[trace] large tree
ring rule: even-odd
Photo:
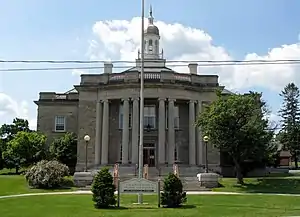
[[[2,154],[4,161],[5,159],[6,167],[10,169],[15,168],[17,174],[21,167],[26,167],[31,165],[45,158],[46,154],[46,136],[42,134],[35,132],[24,132],[20,131],[15,135],[13,139],[8,142],[6,149]]]
[[[71,174],[73,173],[76,165],[77,159],[77,136],[73,133],[67,133],[61,137],[56,139],[51,143],[50,148],[50,153],[53,158],[68,166],[70,170]]]
[[[0,169],[7,166],[6,165],[5,161],[2,157],[2,153],[6,150],[7,144],[7,143],[13,139],[18,132],[22,131],[27,132],[31,132],[31,130],[29,128],[29,124],[27,120],[18,118],[15,118],[12,124],[3,124],[0,128]]]
[[[295,162],[295,167],[298,168],[298,157],[300,153],[300,109],[299,98],[300,94],[299,89],[294,83],[289,83],[282,91],[280,95],[283,99],[283,103],[279,113],[282,119],[282,128],[280,134],[280,141],[284,146],[284,148],[288,149],[291,153]]]
[[[218,92],[218,98],[203,112],[199,116],[196,123],[209,138],[210,144],[213,145],[221,151],[227,152],[235,167],[237,180],[238,184],[243,184],[242,164],[247,161],[259,161],[263,162],[269,154],[270,142],[273,136],[273,131],[269,129],[269,122],[265,115],[266,112],[265,105],[261,100],[261,94],[251,92],[245,95],[237,94],[224,97]]]

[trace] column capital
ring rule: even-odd
[[[133,101],[139,101],[140,98],[138,97],[134,97],[130,99]]]
[[[168,98],[168,101],[171,102],[175,102],[177,100],[174,98]]]
[[[103,103],[109,103],[109,100],[108,99],[104,99],[100,101]]]
[[[160,97],[159,96],[158,101],[166,101],[166,98],[162,97]]]
[[[191,99],[193,100],[189,100],[189,103],[193,103],[194,104],[198,101]]]
[[[129,101],[131,99],[127,98],[122,98],[121,101],[124,102],[125,101]]]

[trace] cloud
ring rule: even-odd
[[[11,123],[14,118],[17,117],[27,119],[29,122],[29,128],[35,130],[36,128],[36,123],[37,123],[36,119],[30,117],[28,104],[26,101],[22,101],[19,103],[11,97],[8,95],[2,92],[0,92],[0,120],[2,123]]]
[[[160,28],[161,40],[160,48],[164,49],[165,58],[168,60],[233,60],[235,59],[224,47],[215,45],[213,41],[213,37],[203,30],[189,27],[178,23],[169,24],[158,20],[155,24]],[[123,20],[99,21],[94,24],[93,29],[94,38],[89,43],[89,47],[87,55],[93,60],[135,60],[140,46],[140,18],[136,17],[129,21]],[[258,86],[277,91],[281,89],[289,82],[293,81],[299,84],[300,78],[297,73],[300,69],[300,65],[275,65],[229,66],[199,67],[198,70],[200,74],[219,74],[221,83],[231,89],[249,88],[254,86]],[[287,59],[300,59],[300,44],[299,41],[294,44],[283,45],[279,47],[270,49],[265,54],[261,56],[255,53],[250,53],[244,56],[244,60],[264,60]],[[176,67],[175,70],[182,72],[188,72],[188,67]]]

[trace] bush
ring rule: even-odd
[[[67,166],[58,162],[59,161],[50,161],[42,160],[25,172],[25,177],[29,185],[34,188],[38,188],[45,189],[62,187],[64,185],[65,181],[64,177],[69,175],[69,170]]]
[[[169,207],[174,208],[179,207],[184,203],[186,202],[186,194],[187,193],[183,192],[183,186],[181,180],[175,175],[171,173],[170,173],[166,179],[164,181],[163,191],[161,195],[161,204],[166,207]]]
[[[102,168],[96,175],[93,182],[92,187],[93,199],[95,208],[108,208],[111,206],[115,206],[117,201],[114,193],[116,189],[115,185],[113,183],[113,178],[108,169],[109,168]]]

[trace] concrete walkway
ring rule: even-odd
[[[280,196],[294,196],[299,197],[300,195],[300,194],[285,194],[265,193],[248,193],[228,192],[223,192],[205,191],[191,191],[186,193],[189,195],[261,195]],[[0,196],[0,199],[12,198],[21,197],[35,196],[46,195],[73,195],[88,194],[92,194],[92,192],[90,191],[71,191],[67,192],[50,192],[34,193],[22,194],[10,195]],[[146,195],[147,195],[147,193],[143,193]],[[115,192],[116,194],[118,193],[116,192]]]

